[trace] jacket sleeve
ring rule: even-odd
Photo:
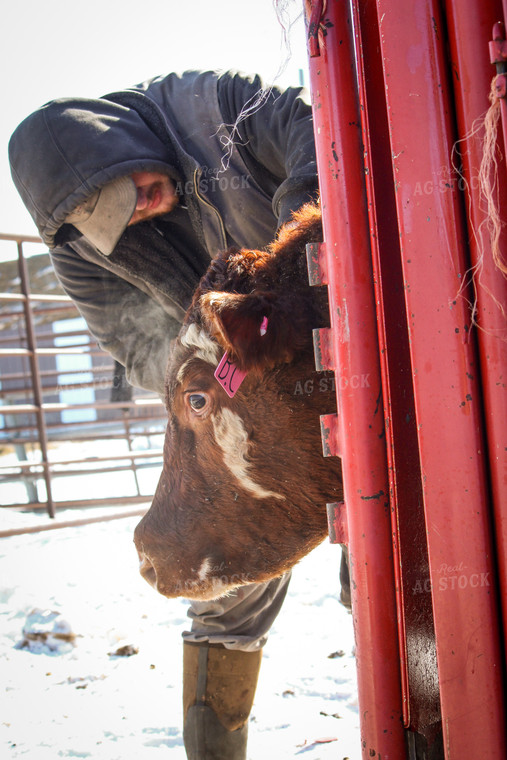
[[[266,89],[259,76],[249,77],[229,72],[218,79],[218,96],[225,123],[238,131],[232,137],[246,164],[261,187],[273,197],[273,210],[280,224],[287,220],[292,212],[309,200],[315,200],[318,194],[318,183],[312,113],[308,92],[305,88],[289,88],[283,91],[275,87]]]
[[[155,300],[135,286],[96,264],[79,256],[70,245],[51,250],[51,256],[56,273],[66,293],[71,297],[87,324],[90,331],[101,347],[126,368],[126,377],[132,385],[154,391],[163,396],[166,366],[172,343],[177,336],[180,328],[179,321],[166,312]]]

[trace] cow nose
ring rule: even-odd
[[[142,551],[138,551],[140,560],[139,570],[141,575],[149,584],[155,588],[157,587],[157,574],[154,566],[149,558]]]
[[[145,531],[145,523],[144,518],[136,527],[134,533],[134,542],[137,552],[139,560],[139,571],[142,577],[152,586],[156,589],[157,583],[157,575],[154,564],[148,555],[145,550],[145,542],[146,538]]]

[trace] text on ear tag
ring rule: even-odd
[[[227,393],[230,398],[233,398],[247,374],[247,372],[240,370],[235,363],[230,360],[226,351],[223,356],[215,371],[214,376]]]

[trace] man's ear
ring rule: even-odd
[[[268,292],[256,292],[249,294],[239,294],[224,292],[209,292],[201,297],[199,303],[206,326],[209,331],[225,349],[241,370],[247,371],[256,367],[260,368],[290,361],[298,347],[295,343],[294,326],[290,320],[290,314],[284,314],[284,309],[279,296]]]

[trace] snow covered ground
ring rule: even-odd
[[[138,575],[136,554],[131,540],[138,517],[131,517],[120,520],[0,539],[0,757],[51,760],[58,758],[93,758],[97,760],[185,760],[181,729],[181,633],[188,627],[184,600],[166,600],[154,592]],[[295,757],[310,760],[360,760],[356,682],[351,617],[338,602],[339,548],[325,542],[295,568],[288,597],[265,646],[261,674],[249,728],[249,760],[288,760]],[[77,635],[74,645],[58,640],[53,650],[38,641],[19,649],[26,617],[35,608],[59,611]],[[111,654],[127,643],[139,651],[130,657]]]

